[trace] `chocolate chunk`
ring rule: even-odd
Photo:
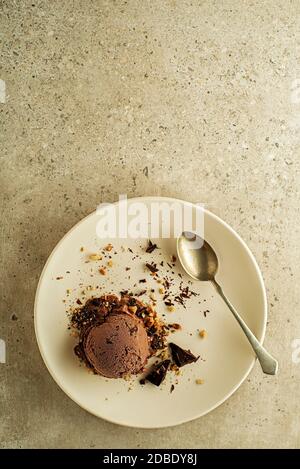
[[[165,343],[164,337],[155,333],[156,331],[155,327],[154,329],[150,328],[149,330],[148,328],[148,335],[152,336],[151,344],[151,348],[154,352],[155,351],[162,349],[164,347]]]
[[[181,367],[191,363],[195,362],[200,358],[192,354],[193,353],[189,350],[185,350],[173,343],[170,343],[169,345],[171,352],[172,357],[175,363],[178,367]]]
[[[172,384],[170,389],[170,393],[172,393],[173,392],[175,388],[174,384]]]
[[[147,380],[153,384],[157,386],[161,386],[160,385],[164,380],[166,376],[166,374],[170,365],[170,360],[165,360],[154,366],[152,370],[145,378]]]

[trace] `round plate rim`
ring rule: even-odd
[[[251,363],[240,380],[226,396],[218,401],[207,409],[191,418],[186,419],[182,419],[176,423],[159,425],[135,425],[101,416],[100,414],[88,408],[76,399],[74,399],[57,378],[54,371],[50,367],[44,352],[38,335],[37,316],[37,306],[39,294],[44,276],[48,266],[52,258],[63,242],[79,225],[83,223],[89,218],[95,215],[96,211],[93,211],[73,225],[55,246],[48,257],[40,275],[36,291],[34,305],[34,326],[35,334],[40,354],[49,373],[55,382],[64,393],[74,402],[87,412],[95,416],[111,423],[126,427],[144,429],[156,429],[172,427],[186,423],[197,419],[211,412],[222,404],[233,395],[246,379],[250,373],[257,359],[254,356]],[[209,216],[229,230],[234,237],[240,242],[248,254],[255,268],[263,297],[263,323],[261,337],[257,337],[262,345],[266,333],[267,317],[268,313],[267,308],[267,295],[263,277],[255,257],[245,241],[241,237],[229,224],[206,208],[202,206],[201,208]],[[148,200],[170,202],[177,202],[194,206],[194,203],[177,198],[160,196],[140,196],[126,199],[129,202]],[[114,205],[119,204],[120,200],[112,203]]]

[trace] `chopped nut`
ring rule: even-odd
[[[171,370],[175,372],[179,371],[179,370],[178,366],[174,363],[172,363],[170,367]]]
[[[137,306],[129,306],[128,308],[130,311],[131,312],[134,314],[137,312]]]
[[[203,330],[199,331],[199,335],[202,339],[203,338],[207,337],[207,331],[206,330]]]
[[[102,260],[102,256],[98,254],[94,253],[94,254],[89,255],[89,260],[93,261]]]
[[[204,384],[204,380],[202,379],[197,379],[195,380],[196,384],[200,385],[203,384]]]
[[[113,249],[113,246],[110,242],[104,249],[109,252]]]
[[[169,357],[169,352],[167,347],[166,349],[162,350],[158,355],[158,357],[162,359],[163,360],[168,359]]]
[[[113,265],[113,261],[111,260],[110,259],[107,263],[108,267],[112,267]]]
[[[150,295],[150,299],[155,302],[157,301],[157,300],[156,296],[152,293]]]
[[[83,252],[84,251],[84,247],[80,247],[80,251]]]
[[[70,294],[72,290],[70,289],[68,289],[66,290],[67,294]]]
[[[174,312],[175,310],[175,306],[171,305],[172,306],[168,306],[168,311],[170,312]]]
[[[99,273],[102,275],[106,275],[106,269],[102,267],[102,268],[99,269]]]
[[[165,292],[165,289],[162,287],[159,288],[159,293],[162,294],[166,293]]]

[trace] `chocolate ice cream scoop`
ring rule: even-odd
[[[129,374],[137,374],[142,370],[150,353],[147,334],[143,322],[133,314],[121,311],[112,313],[106,317],[105,322],[91,326],[86,332],[83,342],[84,353],[88,361],[97,373],[109,378],[119,378]]]

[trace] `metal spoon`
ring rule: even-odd
[[[214,286],[229,308],[240,325],[252,347],[259,361],[264,373],[271,375],[275,375],[278,370],[278,362],[265,349],[254,335],[231,303],[226,297],[221,287],[215,279],[218,267],[218,259],[213,249],[209,244],[196,234],[189,232],[184,232],[177,238],[177,249],[178,257],[185,271],[194,279],[204,281],[211,281]]]

